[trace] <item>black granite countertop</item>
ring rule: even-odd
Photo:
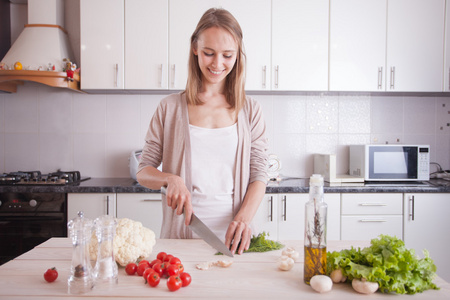
[[[0,193],[7,192],[19,192],[42,193],[46,192],[69,193],[159,193],[159,190],[151,190],[140,185],[134,180],[130,178],[92,178],[80,183],[67,185],[46,185],[42,186],[36,185],[26,185],[0,186]],[[381,183],[371,184],[369,183],[357,185],[331,185],[326,182],[324,188],[324,193],[450,193],[450,186],[448,181],[438,180],[429,180],[431,181],[420,183]],[[309,179],[299,179],[287,179],[275,182],[269,182],[265,193],[309,193]]]

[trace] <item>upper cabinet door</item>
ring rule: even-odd
[[[388,0],[387,49],[386,91],[392,91],[429,92],[434,91],[438,92],[443,90],[443,72],[444,26],[445,0]]]
[[[81,89],[124,89],[124,0],[80,0],[80,33],[81,55]]]
[[[446,6],[446,17],[445,38],[445,59],[444,78],[444,91],[450,91],[450,1],[449,1]]]
[[[328,39],[329,17],[329,0],[273,0],[272,9],[272,90],[282,90],[303,91],[307,90],[316,91],[323,91],[328,90]]]
[[[125,0],[125,89],[168,89],[168,0]]]
[[[387,1],[373,0],[334,0],[330,2],[330,91],[381,91],[385,90],[385,85],[384,76],[386,56],[386,11]]]
[[[188,64],[190,44],[190,38],[196,27],[198,22],[205,11],[213,7],[221,7],[230,11],[239,23],[244,35],[244,45],[247,57],[247,71],[246,90],[263,90],[270,89],[269,77],[270,55],[271,41],[270,37],[271,29],[270,18],[271,0],[249,0],[245,1],[233,0],[226,1],[222,0],[212,0],[208,1],[200,0],[193,0],[189,1],[179,0],[170,0],[169,6],[169,89],[185,89],[188,72]],[[267,78],[263,78],[266,73]]]

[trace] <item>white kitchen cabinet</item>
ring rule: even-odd
[[[446,10],[446,14],[445,41],[445,58],[444,77],[444,81],[443,85],[444,89],[446,92],[450,91],[450,1],[447,1]]]
[[[385,91],[385,77],[384,77],[386,57],[386,13],[387,1],[371,0],[334,0],[330,2],[330,68],[329,72],[330,78],[330,91]]]
[[[83,211],[84,216],[92,220],[100,216],[105,215],[110,215],[116,217],[116,193],[69,193],[68,196],[67,212],[68,212],[67,218],[70,220],[76,217],[79,211]]]
[[[395,236],[400,239],[403,239],[403,194],[399,193],[347,193],[341,194],[341,203],[342,207],[341,216],[341,240],[370,240],[377,237],[381,234]]]
[[[387,50],[386,69],[385,75],[387,91],[404,91],[413,92],[417,91],[428,92],[438,92],[442,91],[443,75],[442,71],[444,63],[443,55],[444,43],[444,26],[445,0],[388,0]]]
[[[188,61],[190,45],[190,38],[195,29],[198,22],[205,11],[212,7],[221,7],[230,11],[239,23],[244,33],[244,45],[247,57],[247,65],[246,90],[266,90],[270,89],[270,77],[269,68],[271,60],[271,55],[270,51],[271,47],[271,0],[249,0],[245,1],[233,0],[213,0],[209,1],[201,0],[183,1],[185,0],[170,0],[169,6],[169,89],[185,89],[188,72]]]
[[[280,90],[303,91],[307,90],[318,91],[324,91],[328,90],[328,66],[329,0],[272,0],[272,90]],[[265,34],[262,30],[260,35],[255,35],[259,38]]]
[[[304,240],[305,204],[309,199],[309,194],[305,194],[266,194],[254,218],[253,222],[258,233],[265,231],[269,233],[270,239],[277,240]],[[327,240],[340,240],[340,194],[324,194],[324,201],[328,204],[327,227]]]
[[[155,234],[157,238],[159,238],[162,224],[162,216],[163,218],[162,207],[161,194],[157,193],[117,193],[117,218],[128,218],[142,223],[146,227],[152,230]]]
[[[81,89],[124,89],[124,0],[80,0],[80,40],[81,50],[80,54],[81,66]]]
[[[125,0],[125,89],[168,89],[168,0]]]
[[[450,279],[450,258],[447,251],[450,247],[450,238],[449,234],[450,224],[450,219],[448,215],[450,210],[450,194],[414,193],[416,194],[404,194],[404,239],[406,247],[414,249],[417,255],[423,258],[423,250],[427,249],[430,255],[437,267],[437,274],[449,283]]]

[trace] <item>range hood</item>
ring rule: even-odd
[[[22,32],[1,61],[0,66],[0,91],[13,92],[17,92],[17,85],[22,85],[26,81],[36,82],[50,86],[70,89],[76,91],[80,91],[80,77],[76,71],[70,79],[64,69],[67,65],[64,59],[70,60],[74,58],[69,42],[68,36],[64,26],[64,0],[28,0],[28,22]],[[15,68],[16,62],[20,62],[21,68]]]

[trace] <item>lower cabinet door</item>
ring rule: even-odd
[[[402,221],[403,223],[402,215],[390,215],[392,216],[384,215],[361,215],[357,216],[342,216],[341,223],[341,240],[370,240],[377,237],[381,234],[395,236],[400,239],[403,239]]]
[[[142,223],[146,227],[152,230],[155,234],[156,238],[159,238],[162,224],[162,207],[161,194],[157,193],[117,193],[117,218],[128,218]]]
[[[68,193],[68,209],[67,207],[68,214],[67,219],[70,220],[76,217],[79,211],[83,212],[84,217],[94,220],[96,218],[103,215],[110,215],[114,217],[116,216],[116,193]]]

